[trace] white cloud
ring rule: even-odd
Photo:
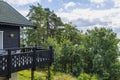
[[[91,3],[96,3],[97,4],[102,3],[106,0],[90,0]]]
[[[116,8],[120,8],[120,0],[111,0],[113,1]]]
[[[40,2],[40,0],[3,0],[11,4],[14,4],[19,6],[20,5],[25,5],[30,4],[36,2]]]
[[[52,0],[48,0],[48,2],[52,2]]]
[[[66,20],[73,22],[71,21],[76,21],[80,19],[90,21],[88,22],[94,23],[92,22],[96,23],[96,20],[101,21],[100,25],[101,24],[102,26],[102,23],[107,24],[109,24],[113,27],[119,27],[120,25],[120,9],[118,8],[114,8],[106,10],[92,10],[88,8],[89,9],[81,9],[77,8],[75,9],[70,12],[57,12],[57,15],[63,18],[64,19],[68,19]]]
[[[61,12],[65,9],[61,8],[57,10],[59,11],[60,12]]]
[[[20,12],[25,18],[29,12],[29,10],[18,10],[18,12]]]
[[[70,3],[66,3],[64,7],[66,9],[70,8],[68,7],[73,7],[77,4],[73,2],[68,2]]]

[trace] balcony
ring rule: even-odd
[[[22,70],[29,69],[31,68],[33,72],[37,66],[38,67],[50,66],[53,61],[53,51],[51,46],[49,49],[45,49],[33,48],[26,48],[12,49],[8,49],[0,50],[0,76],[6,76],[10,78],[11,77],[11,73],[17,72]]]

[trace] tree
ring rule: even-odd
[[[117,62],[111,65],[110,76],[111,74],[110,79],[111,80],[120,80],[120,62]]]
[[[62,26],[63,24],[60,17],[56,17],[58,16],[53,12],[55,11],[50,11],[49,8],[45,8],[44,10],[46,14],[46,21],[47,25],[46,23],[47,31],[47,35],[49,35],[49,37],[56,37],[56,35],[59,35],[57,33],[59,29],[59,26]]]
[[[80,31],[73,25],[69,23],[68,24],[64,24],[61,20],[54,12],[49,10],[49,8],[43,8],[38,4],[37,6],[33,6],[32,4],[30,11],[28,15],[30,21],[36,25],[36,27],[35,29],[27,28],[25,32],[26,34],[26,43],[29,44],[35,45],[36,43],[46,48],[51,45],[54,47],[54,54],[55,60],[53,65],[54,69],[54,71],[62,71],[70,73],[76,76],[79,76],[80,73],[86,73],[91,75],[89,76],[96,74],[100,76],[104,80],[119,80],[119,66],[117,58],[118,58],[119,54],[119,50],[117,44],[119,43],[119,39],[117,38],[115,33],[110,29],[102,28],[95,28],[91,30],[87,30],[85,34]]]
[[[45,9],[40,6],[40,4],[36,5],[38,6],[31,5],[33,6],[30,6],[30,11],[28,15],[27,16],[29,19],[36,27],[35,29],[28,28],[25,34],[26,34],[27,38],[28,38],[26,42],[29,44],[37,44],[39,45],[46,40],[47,40],[48,37],[56,37],[56,36],[58,32],[58,27],[62,25],[62,22],[60,18],[58,17],[57,16],[54,12],[49,10],[49,8],[45,8]]]
[[[38,4],[38,6],[33,6],[35,5],[30,6],[30,11],[28,15],[27,16],[29,19],[36,27],[35,29],[28,28],[25,30],[27,30],[25,34],[26,34],[27,38],[28,38],[26,42],[29,44],[27,45],[31,45],[35,44],[40,45],[43,40],[44,42],[44,39],[46,36],[45,37],[46,33],[45,35],[46,30],[45,32],[46,26],[45,27],[46,22],[46,18],[45,15],[46,17],[45,12],[42,7]]]
[[[86,34],[87,36],[86,41],[87,39],[87,44],[85,45],[86,47],[87,53],[87,57],[85,57],[86,61],[86,62],[88,65],[86,69],[84,70],[90,73],[94,73],[94,72],[98,74],[103,77],[104,77],[104,73],[103,70],[107,72],[108,74],[112,73],[110,72],[111,70],[111,64],[112,66],[115,62],[116,63],[119,53],[118,52],[118,48],[117,44],[119,43],[119,39],[117,39],[116,35],[111,29],[101,28],[96,28],[92,30],[88,30]],[[108,77],[109,80],[110,80],[109,77],[113,75],[109,75]],[[97,68],[97,70],[95,66],[99,67]],[[101,73],[102,71],[102,75]]]
[[[77,44],[77,41],[79,44],[79,41],[76,40],[79,38],[80,31],[74,26],[70,24],[64,24],[64,30],[62,31],[61,40],[61,41],[68,40],[69,40],[75,44]]]

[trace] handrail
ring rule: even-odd
[[[22,47],[20,48],[8,48],[0,49],[1,50],[14,50],[27,49],[33,49],[33,47],[28,47],[24,48],[26,47]],[[36,48],[38,50],[46,50],[48,49]]]

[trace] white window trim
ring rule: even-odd
[[[2,32],[2,50],[3,48],[3,32],[5,31],[0,31],[1,34]]]

